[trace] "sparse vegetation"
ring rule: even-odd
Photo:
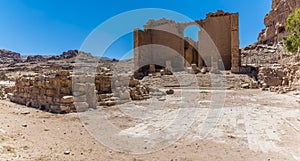
[[[285,40],[285,44],[287,51],[288,51],[295,54],[298,53],[298,57],[299,57],[300,49],[300,8],[299,8],[295,10],[296,11],[292,13],[288,16],[287,21],[287,23],[286,28],[290,34],[288,34],[290,35],[283,40]]]

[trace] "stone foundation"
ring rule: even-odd
[[[129,77],[120,78],[112,84],[113,77],[111,73],[107,71],[94,75],[88,75],[85,73],[66,71],[59,71],[57,72],[49,73],[44,75],[40,74],[23,76],[21,78],[17,79],[15,87],[9,92],[12,92],[10,100],[16,103],[55,113],[79,112],[88,110],[90,108],[95,108],[98,106],[111,106],[120,103],[127,102],[131,100],[140,100],[149,98],[149,89],[139,83],[140,82]],[[120,82],[125,82],[125,84],[121,86]],[[113,92],[112,88],[116,88]],[[2,91],[0,95],[2,97]],[[119,84],[115,83],[119,82]]]
[[[72,95],[72,82],[71,77],[69,71],[62,71],[55,73],[51,73],[44,75],[30,75],[19,78],[16,82],[15,91],[14,89],[13,96],[9,99],[13,102],[31,107],[38,108],[43,110],[50,111],[56,113],[60,113],[76,111],[74,104],[74,98]]]

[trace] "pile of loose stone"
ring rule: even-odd
[[[0,81],[0,98],[1,100],[5,100],[6,99],[11,97],[9,96],[11,96],[14,89],[14,83],[9,81]]]
[[[10,93],[11,95],[12,88],[10,87],[5,86],[1,85],[0,86],[0,99],[3,100],[5,100],[8,96],[9,98]]]
[[[292,65],[282,65],[276,64],[266,67],[261,67],[258,74],[258,79],[259,87],[263,90],[268,90],[272,92],[283,93],[287,93],[287,92],[299,89],[300,79],[300,63]]]
[[[242,88],[260,88],[263,90],[268,90],[272,92],[282,93],[286,93],[295,90],[300,89],[299,81],[300,79],[300,66],[299,61],[296,61],[295,56],[290,55],[286,52],[284,47],[283,42],[280,42],[275,45],[271,46],[270,45],[258,44],[257,43],[249,46],[241,50],[242,60],[242,64],[246,65],[249,64],[257,66],[258,71],[255,77],[248,83],[242,84]]]

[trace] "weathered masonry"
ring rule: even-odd
[[[197,20],[193,22],[182,23],[178,23],[174,21],[165,19],[157,20],[149,20],[144,27],[144,30],[139,29],[135,29],[134,34],[134,53],[135,69],[139,69],[146,66],[153,64],[164,67],[171,66],[172,69],[179,70],[192,64],[195,64],[199,67],[215,67],[221,69],[230,70],[233,72],[239,72],[241,63],[239,47],[239,32],[238,13],[229,13],[221,11],[217,11],[216,13],[208,13],[205,20]],[[200,30],[198,33],[198,41],[196,42],[190,39],[184,37],[184,32],[186,28],[193,25],[199,26]],[[215,58],[214,54],[219,52],[219,57]],[[212,45],[208,42],[210,40],[216,46]],[[208,34],[209,36],[212,39],[208,39]]]

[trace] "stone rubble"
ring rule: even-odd
[[[272,92],[276,92],[281,94],[284,93],[295,90],[300,89],[300,64],[298,61],[298,63],[282,65],[278,64],[274,64],[269,66],[262,67],[259,69],[258,78],[259,87],[263,90],[268,90]]]
[[[278,63],[281,59],[291,56],[287,54],[286,53],[284,47],[282,42],[272,46],[260,44],[255,43],[242,49],[241,50],[241,59],[242,65],[246,66],[248,65],[257,66],[267,64],[271,64]]]
[[[14,83],[10,82],[5,82],[4,84],[0,84],[0,100],[4,100],[11,97],[12,93],[14,89]]]

